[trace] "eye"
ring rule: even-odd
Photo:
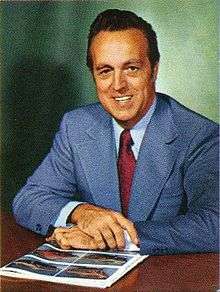
[[[129,66],[128,69],[128,71],[133,72],[139,71],[137,70],[140,69],[136,66]]]
[[[111,72],[111,69],[109,68],[105,68],[107,69],[103,69],[98,72],[98,75],[103,76],[104,76]]]

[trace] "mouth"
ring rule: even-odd
[[[125,103],[131,100],[132,96],[128,95],[130,96],[122,96],[113,98],[118,102],[121,103]]]

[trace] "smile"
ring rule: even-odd
[[[119,97],[116,97],[115,100],[119,102],[126,102],[130,100],[131,100],[132,96],[123,96]]]

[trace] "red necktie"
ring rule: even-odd
[[[119,152],[118,163],[117,161],[119,179],[120,191],[122,207],[123,215],[127,216],[128,207],[130,196],[132,181],[133,176],[136,162],[135,159],[133,152],[131,148],[131,145],[133,145],[133,141],[130,132],[130,130],[126,129],[121,133],[120,139]]]

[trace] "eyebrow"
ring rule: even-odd
[[[123,66],[127,66],[134,63],[141,65],[144,63],[140,60],[138,59],[131,59],[129,60],[123,64]],[[96,67],[96,71],[97,69],[98,71],[103,69],[106,68],[112,69],[114,68],[110,65],[106,64],[100,64]]]
[[[97,69],[98,71],[102,69],[107,68],[112,69],[113,67],[107,64],[100,64],[96,67],[96,71]]]
[[[126,66],[134,63],[142,65],[143,63],[141,60],[137,59],[131,59],[129,60],[125,63],[123,64]]]

